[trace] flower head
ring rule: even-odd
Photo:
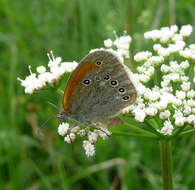
[[[48,84],[54,83],[58,81],[62,75],[63,76],[65,72],[71,72],[77,67],[78,63],[74,61],[72,62],[62,62],[62,58],[60,57],[55,58],[52,51],[48,54],[49,61],[48,64],[49,71],[47,71],[46,67],[42,66],[38,66],[37,69],[36,67],[37,73],[33,73],[31,70],[31,66],[29,66],[30,75],[25,78],[25,80],[23,80],[19,78],[18,79],[21,83],[21,84],[25,89],[25,93],[28,94],[33,94],[35,90],[39,90],[43,88]]]

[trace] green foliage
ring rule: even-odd
[[[42,0],[24,1],[0,0],[0,189],[56,189],[98,189],[131,189],[135,190],[146,189],[160,189],[161,183],[159,161],[159,151],[155,140],[138,139],[125,137],[117,137],[113,136],[107,141],[98,143],[96,157],[88,159],[84,154],[80,142],[76,142],[72,147],[64,143],[62,139],[56,133],[58,121],[52,118],[45,126],[40,127],[42,123],[58,111],[49,105],[47,101],[55,103],[60,110],[61,102],[61,97],[46,90],[32,96],[26,96],[16,79],[18,76],[22,78],[28,74],[28,67],[29,63],[34,68],[39,65],[47,65],[48,59],[46,54],[49,50],[53,50],[56,56],[61,56],[63,60],[78,61],[91,49],[103,46],[103,40],[109,37],[114,38],[112,32],[114,30],[121,35],[125,29],[133,38],[131,49],[131,54],[141,50],[146,50],[149,45],[143,38],[143,32],[176,22],[177,25],[192,24],[195,28],[195,1],[155,0],[140,1],[136,0],[108,0],[104,1],[96,0],[70,0]],[[176,189],[193,189],[195,185],[195,167],[194,163],[195,155],[194,141],[195,137],[179,139],[175,142],[173,153]],[[189,40],[195,43],[194,32]],[[129,66],[135,70],[136,66],[132,61]]]

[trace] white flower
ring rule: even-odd
[[[159,44],[154,44],[153,47],[154,50],[157,51],[163,47]]]
[[[192,106],[190,107],[195,107],[195,100],[194,99],[191,99],[187,100],[187,105]]]
[[[187,92],[188,90],[189,92],[190,88],[191,83],[189,82],[183,82],[181,86],[182,90]]]
[[[189,81],[189,77],[181,75],[181,77],[180,75],[181,81],[185,81],[185,82]]]
[[[129,35],[127,36],[122,36],[119,38],[118,38],[114,41],[114,45],[119,49],[129,49],[130,44],[132,40],[130,36]]]
[[[172,132],[174,128],[173,127],[170,121],[166,120],[164,123],[164,125],[160,132],[166,136],[168,136],[172,135]]]
[[[143,66],[139,66],[138,68],[137,66],[137,70],[139,73],[143,73],[142,74],[146,72],[146,68]]]
[[[68,143],[73,143],[75,141],[76,137],[77,136],[73,133],[72,133],[68,134],[68,135],[64,137],[64,141]]]
[[[127,49],[118,49],[117,52],[120,56],[124,56],[125,58],[129,58],[129,50]]]
[[[166,73],[168,73],[170,71],[170,67],[164,64],[162,64],[161,67],[161,72]]]
[[[175,82],[179,81],[180,77],[181,76],[177,73],[173,73],[169,75],[171,80],[174,82]]]
[[[32,87],[26,87],[25,89],[25,93],[28,94],[33,94],[34,90],[34,88]]]
[[[194,124],[195,122],[195,115],[189,115],[186,119],[189,124]]]
[[[180,99],[184,99],[186,97],[186,93],[183,91],[176,90],[176,97]]]
[[[59,67],[56,65],[52,67],[50,67],[50,72],[52,73],[56,80],[63,74],[63,71],[59,68],[61,67]]]
[[[132,112],[135,117],[135,120],[139,122],[143,122],[146,116],[146,115],[145,111],[142,110],[138,108],[137,108],[132,111]]]
[[[138,95],[139,94],[141,95],[145,93],[147,88],[142,84],[140,82],[137,86]]]
[[[144,52],[140,52],[135,55],[134,58],[135,61],[139,62],[147,60],[148,58],[152,56],[152,53],[148,51],[142,51]]]
[[[168,48],[169,53],[175,53],[181,50],[181,48],[182,50],[184,46],[182,45],[184,44],[179,45],[181,44],[170,44],[169,43]]]
[[[108,40],[104,40],[104,45],[107,49],[108,48],[112,47],[112,40],[110,39],[106,39]]]
[[[61,62],[62,61],[61,57],[59,57],[55,58],[53,54],[53,51],[49,51],[51,52],[47,54],[49,59],[49,62],[48,67],[58,66]]]
[[[169,63],[172,71],[170,71],[174,73],[175,72],[179,72],[180,70],[180,68],[177,62],[178,61],[172,61]]]
[[[176,98],[176,97],[172,99],[172,101],[173,105],[177,106],[181,106],[182,105],[182,101],[181,98]],[[181,95],[181,97],[182,97],[182,96]]]
[[[187,92],[187,97],[190,98],[194,98],[195,96],[195,90],[191,90]]]
[[[164,57],[166,57],[170,55],[170,53],[168,49],[164,48],[160,48],[157,52],[158,52],[158,54]]]
[[[85,150],[86,155],[89,157],[94,155],[95,153],[95,148],[93,144],[88,141],[83,141],[83,146]]]
[[[192,51],[190,49],[186,48],[183,50],[179,51],[179,54],[185,58],[191,58],[192,56]]]
[[[86,131],[83,129],[77,132],[77,133],[80,137],[84,137],[86,135]]]
[[[192,32],[192,26],[190,25],[184,25],[186,26],[182,26],[180,32],[181,35],[186,37],[190,35]]]
[[[170,111],[169,110],[165,110],[165,111],[160,113],[159,115],[160,119],[168,119],[170,116]]]
[[[188,60],[186,60],[180,63],[180,67],[185,70],[185,69],[189,68],[190,64],[189,64]]]
[[[161,38],[161,31],[157,30],[154,30],[144,33],[144,38],[149,39],[151,39],[155,41],[156,40]]]
[[[98,138],[98,133],[93,132],[89,132],[88,134],[88,138],[91,143],[96,143]]]
[[[178,110],[176,109],[174,114],[173,117],[174,118],[176,119],[178,117],[183,117],[183,112],[182,114],[181,110]]]
[[[155,103],[155,107],[160,110],[163,110],[167,108],[168,102],[166,99],[162,99],[161,101]]]
[[[163,27],[159,30],[154,30],[144,33],[144,37],[147,39],[152,39],[153,41],[160,40],[161,43],[167,43],[170,39],[176,32],[177,30],[177,26],[171,26],[173,27],[168,28],[170,27]]]
[[[152,107],[148,107],[148,109],[147,107],[145,111],[147,115],[154,116],[157,114],[158,110],[156,108]]]
[[[46,68],[44,66],[40,66],[38,67],[37,68],[37,72],[41,74],[46,72]]]
[[[58,134],[62,136],[64,136],[66,133],[67,135],[67,133],[69,129],[69,124],[68,123],[64,123],[64,122],[60,124],[58,128]]]
[[[149,76],[144,74],[140,74],[139,76],[139,80],[145,83],[149,81],[150,79],[150,77]]]
[[[126,107],[120,112],[123,114],[129,113],[132,109],[132,105]]]
[[[172,25],[170,28],[170,30],[174,33],[176,33],[178,30],[178,26],[176,25]]]
[[[162,62],[164,61],[164,60],[163,56],[151,56],[153,57],[149,57],[147,60],[147,62],[151,63],[153,65],[157,65]]]
[[[150,66],[146,72],[146,75],[150,76],[153,75],[155,70],[154,67]]]
[[[17,78],[21,83],[21,85],[25,87],[25,93],[28,94],[32,94],[34,91],[35,90],[41,89],[43,85],[43,83],[36,78],[36,74],[31,72],[31,74],[24,79],[26,80],[23,80],[19,78]]]
[[[178,41],[182,41],[183,40],[183,36],[179,34],[175,34],[172,36],[172,40],[176,43]]]
[[[188,47],[192,50],[195,50],[195,44],[192,44]]]
[[[189,115],[191,112],[192,111],[190,106],[186,105],[185,107],[184,105],[184,109],[183,112],[185,115]]]
[[[56,81],[54,80],[56,80],[54,75],[53,74],[49,72],[46,72],[41,74],[38,76],[39,82],[40,80],[43,85],[45,85],[45,83],[48,83],[46,82],[51,83]]]
[[[176,117],[175,120],[175,125],[179,126],[183,126],[185,122],[185,118],[180,116],[181,117]]]
[[[151,90],[153,91],[149,91],[145,94],[149,97],[146,98],[149,99],[151,101],[155,101],[159,99],[160,97],[160,92],[159,91],[155,91],[155,89]],[[148,94],[147,95],[147,93],[148,93]]]
[[[75,71],[75,69],[78,65],[79,64],[75,61],[71,62],[62,62],[60,66],[60,68],[62,71],[62,73],[68,72],[72,72],[74,69]]]
[[[33,85],[34,81],[36,81],[37,80],[36,75],[37,74],[32,73],[32,74],[26,77],[25,80],[21,80],[21,85],[25,87],[31,86],[34,87]],[[20,80],[19,77],[18,80]]]

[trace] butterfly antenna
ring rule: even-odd
[[[47,119],[40,127],[41,128],[53,117],[57,117],[54,115],[53,115]]]
[[[100,128],[96,127],[92,127],[95,129],[100,131],[104,133],[109,137],[112,135],[109,134],[105,131]]]

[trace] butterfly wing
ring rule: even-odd
[[[98,50],[91,53],[82,59],[78,67],[75,69],[70,78],[65,91],[63,101],[63,105],[65,113],[67,116],[81,123],[94,122],[99,122],[107,120],[117,115],[122,109],[131,104],[135,102],[137,93],[135,88],[129,77],[124,65],[122,64],[117,56],[111,52],[106,50]]]

